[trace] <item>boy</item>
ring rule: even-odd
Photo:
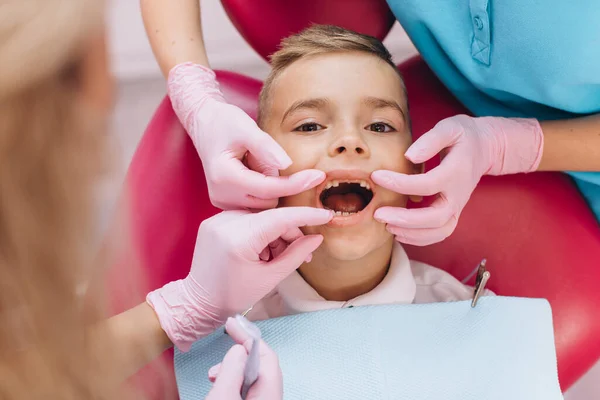
[[[314,26],[282,41],[280,50],[271,57],[272,70],[260,94],[258,125],[274,137],[293,160],[293,165],[280,174],[285,176],[307,168],[322,169],[328,177],[317,187],[297,195],[280,199],[279,207],[294,206],[324,207],[336,211],[334,219],[326,226],[302,228],[305,234],[321,234],[324,238],[323,244],[315,251],[310,262],[303,265],[253,308],[248,318],[256,320],[303,312],[342,307],[391,303],[422,303],[471,299],[473,291],[445,272],[425,264],[409,260],[402,247],[387,230],[386,226],[373,218],[374,211],[381,206],[406,206],[407,197],[374,185],[370,177],[373,170],[384,169],[407,173],[418,173],[420,167],[411,164],[403,155],[412,142],[406,92],[403,81],[386,48],[377,39],[332,26]]]

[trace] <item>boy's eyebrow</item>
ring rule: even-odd
[[[293,103],[284,113],[282,118],[282,122],[285,121],[286,117],[290,114],[298,110],[303,109],[318,109],[327,107],[330,103],[329,99],[323,98],[314,98],[310,99],[300,100]]]
[[[364,97],[363,102],[364,104],[374,109],[391,108],[396,110],[401,113],[405,121],[407,120],[407,116],[405,112],[401,106],[395,101],[376,97],[369,97]]]

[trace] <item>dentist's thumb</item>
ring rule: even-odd
[[[320,246],[323,241],[323,235],[308,235],[300,238],[291,243],[281,254],[269,262],[268,263],[270,268],[275,276],[282,280],[288,276],[305,262],[309,262],[312,258],[312,253]]]
[[[244,370],[248,356],[246,350],[242,345],[236,344],[228,351],[220,365],[219,372],[212,389],[205,400],[237,400],[241,398],[240,393],[240,389],[242,385],[244,374]]]
[[[252,128],[245,132],[245,146],[255,159],[260,160],[261,164],[266,164],[277,169],[287,169],[292,163],[292,161],[283,148],[268,134],[263,131],[252,121],[254,125]]]

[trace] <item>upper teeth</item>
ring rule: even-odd
[[[371,190],[370,187],[369,183],[363,180],[359,180],[357,181],[342,181],[342,183],[357,183],[362,187],[366,188],[367,190]],[[324,189],[325,190],[329,189],[332,187],[338,187],[341,181],[337,180],[330,180],[326,185]]]

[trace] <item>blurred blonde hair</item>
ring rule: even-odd
[[[0,399],[85,399],[118,398],[98,371],[111,362],[110,335],[102,335],[106,343],[86,340],[86,328],[105,316],[102,279],[93,279],[85,304],[77,289],[80,284],[87,281],[102,262],[94,238],[95,188],[106,165],[107,134],[104,115],[94,115],[92,108],[82,104],[78,76],[86,45],[93,35],[102,33],[105,2],[96,0],[0,0]],[[98,359],[100,352],[106,359]]]

